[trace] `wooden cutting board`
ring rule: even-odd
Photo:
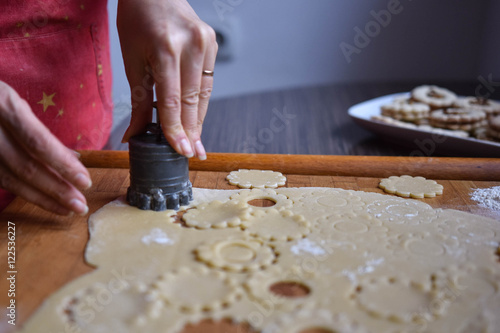
[[[377,186],[381,178],[393,175],[418,175],[436,180],[444,186],[444,195],[421,200],[436,208],[456,209],[500,220],[500,213],[482,207],[470,199],[472,189],[500,186],[500,159],[428,158],[344,156],[283,155],[210,154],[207,161],[190,161],[190,178],[194,187],[217,189],[237,189],[225,180],[227,172],[241,168],[270,169],[283,172],[287,177],[287,187],[336,187],[351,190],[384,193]],[[21,325],[34,312],[49,295],[70,281],[94,269],[84,262],[83,254],[88,238],[87,217],[62,217],[56,216],[18,198],[0,215],[0,273],[3,278],[8,272],[7,237],[8,224],[15,225],[16,272],[16,324]],[[85,192],[91,213],[118,197],[125,194],[129,181],[127,152],[82,152],[82,160],[89,168],[94,184],[92,188]],[[5,310],[10,300],[7,294],[9,284],[5,277],[0,282],[0,307]],[[14,327],[7,323],[7,318],[3,313],[0,322],[0,332],[12,332]],[[192,329],[185,332],[210,332],[206,327],[201,330]]]

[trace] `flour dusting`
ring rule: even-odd
[[[489,188],[481,188],[475,189],[471,196],[471,199],[478,202],[479,205],[490,209],[496,211],[500,211],[500,186],[496,186]]]
[[[325,250],[314,242],[306,238],[305,238],[298,240],[297,244],[292,246],[291,250],[294,254],[298,255],[302,253],[308,253],[314,255],[322,255],[326,254]]]
[[[150,232],[150,233],[142,237],[142,242],[148,245],[152,243],[155,243],[165,245],[172,244],[175,242],[171,239],[170,239],[164,231],[158,228],[153,228]]]

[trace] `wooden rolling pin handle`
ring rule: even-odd
[[[286,174],[321,175],[361,177],[388,177],[394,175],[403,175],[420,176],[428,178],[446,180],[500,181],[500,159],[494,158],[405,157],[365,156],[298,155],[260,154],[219,153],[209,153],[205,162],[190,158],[189,169],[193,171],[223,171],[227,172],[239,169],[255,169],[279,171]],[[82,154],[80,159],[85,166],[95,168],[129,168],[129,162],[128,151],[78,151]]]

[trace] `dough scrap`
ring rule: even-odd
[[[443,194],[443,186],[432,180],[428,180],[422,177],[414,177],[406,175],[401,176],[393,176],[381,180],[379,187],[388,193],[395,194],[402,197],[422,198],[426,197],[428,198]]]
[[[201,229],[235,227],[240,225],[242,221],[248,219],[250,216],[249,205],[244,202],[238,202],[232,201],[222,202],[217,200],[209,203],[204,203],[193,209],[188,210],[182,217],[187,226]]]
[[[272,264],[276,257],[272,248],[261,241],[256,239],[235,238],[237,239],[220,240],[201,245],[196,250],[197,258],[212,267],[221,268],[225,270],[237,272],[252,271],[263,269]]]
[[[286,177],[282,173],[269,170],[255,170],[239,169],[238,171],[234,171],[230,172],[226,178],[231,185],[236,185],[241,188],[276,188],[279,186],[284,186],[286,183]]]
[[[294,214],[289,210],[268,209],[267,211],[256,211],[252,213],[252,218],[242,222],[241,227],[251,235],[265,240],[280,241],[287,241],[301,238],[310,233],[310,223],[304,219],[303,215]]]

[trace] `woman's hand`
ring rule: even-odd
[[[200,159],[206,159],[205,150],[200,140],[203,121],[206,114],[213,84],[213,77],[202,75],[203,70],[213,71],[217,52],[217,45],[214,30],[199,18],[186,0],[119,0],[117,23],[126,71],[132,93],[132,117],[130,125],[122,140],[126,142],[130,137],[143,131],[147,123],[151,121],[151,114],[153,98],[153,84],[155,86],[158,103],[159,116],[163,131],[167,139],[177,152],[188,157],[196,156]]]
[[[5,189],[49,211],[63,215],[67,215],[73,212],[84,216],[88,211],[86,199],[78,189],[86,189],[92,185],[88,171],[79,161],[74,151],[67,148],[48,130],[32,112],[30,106],[8,85],[0,80],[0,187]]]

